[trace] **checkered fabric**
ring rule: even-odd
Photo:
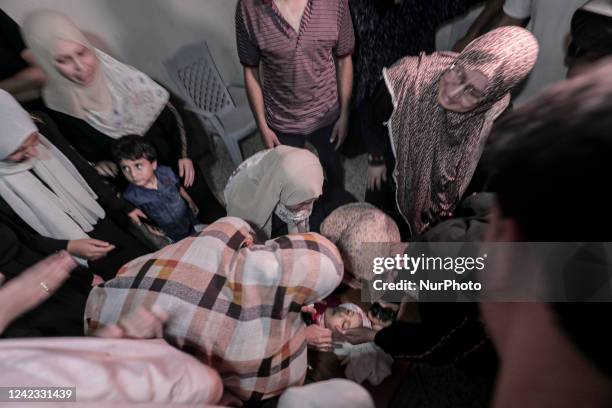
[[[237,218],[225,217],[210,225],[196,237],[188,238],[126,264],[115,278],[93,289],[88,300],[85,314],[87,329],[91,331],[103,324],[114,322],[140,307],[158,305],[171,315],[163,336],[171,343],[195,356],[218,371],[226,389],[244,401],[253,402],[280,394],[288,387],[303,384],[307,366],[304,327],[300,314],[302,305],[317,301],[329,295],[342,282],[343,264],[336,247],[324,237],[313,233],[285,236],[261,244],[243,245],[253,232],[247,223]]]

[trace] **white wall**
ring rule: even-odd
[[[162,61],[170,56],[180,47],[185,44],[206,40],[225,81],[242,83],[242,73],[237,56],[235,42],[234,12],[237,0],[0,0],[0,7],[20,25],[29,11],[42,8],[60,11],[68,16],[85,32],[98,37],[107,45],[111,54],[121,61],[134,66],[171,88],[175,88],[162,66]]]
[[[465,35],[471,25],[485,7],[482,5],[472,9],[469,12],[450,21],[443,25],[438,31],[436,37],[436,50],[441,51],[445,50],[450,51],[456,42]]]

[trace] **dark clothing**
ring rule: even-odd
[[[402,382],[396,388],[395,395],[388,408],[490,408],[494,390],[495,376],[490,373],[480,373],[468,372],[452,364],[435,366],[427,364],[411,364]]]
[[[20,32],[20,29],[16,22],[9,17],[5,12],[0,9],[0,80],[8,78],[14,75],[28,66],[28,63],[22,58],[20,54],[26,47]]]
[[[361,124],[360,134],[366,147],[368,153],[374,156],[393,159],[393,155],[387,126],[385,124],[390,118],[393,111],[393,105],[391,96],[384,81],[379,79],[371,96],[360,104],[358,114]]]
[[[401,358],[416,362],[438,365],[454,363],[469,369],[484,369],[489,370],[495,367],[496,358],[483,326],[478,317],[478,305],[474,303],[419,303],[419,311],[421,319],[421,323],[411,323],[396,321],[376,334],[375,343],[394,358]]]
[[[82,336],[84,332],[83,321],[84,311],[93,276],[90,270],[83,267],[77,267],[72,272],[67,281],[46,301],[20,317],[9,325],[1,335],[3,337],[40,337],[63,336]],[[0,270],[5,276],[8,281],[18,276],[27,268],[55,252],[54,248],[59,241],[50,238],[46,238],[18,226],[2,212],[0,212]]]
[[[4,11],[0,9],[0,81],[10,78],[29,66],[29,63],[22,58],[21,53],[27,48],[21,35],[20,28],[15,21],[10,18]],[[45,110],[44,105],[41,99],[37,99],[21,104],[27,109]]]
[[[395,159],[391,146],[388,130],[385,124],[389,119],[393,111],[393,106],[391,97],[384,82],[380,80],[377,85],[371,97],[361,103],[358,111],[359,133],[369,155],[377,161],[385,162],[386,168],[386,181],[381,183],[381,190],[366,190],[365,201],[374,205],[389,215],[397,223],[403,241],[410,239],[410,230],[399,210],[396,201],[396,186],[393,174],[395,166]]]
[[[383,68],[388,67],[405,56],[418,56],[421,52],[432,53],[435,49],[435,33],[442,23],[466,12],[478,0],[433,0],[426,2],[419,0],[404,0],[401,4],[395,5],[392,0],[388,1],[374,0],[350,0],[350,6],[355,28],[357,45],[354,57],[354,68],[355,72],[353,90],[353,100],[357,106],[371,95],[377,83],[381,78]]]
[[[279,140],[283,144],[295,147],[301,148],[305,147],[306,142],[310,143],[316,150],[325,174],[326,181],[331,189],[343,189],[344,181],[343,167],[341,161],[339,153],[334,149],[334,145],[330,141],[335,122],[330,125],[326,126],[306,135],[286,133],[273,129]]]
[[[411,323],[396,321],[390,326],[379,331],[375,338],[376,344],[391,355],[422,363],[437,364],[455,364],[462,367],[479,370],[491,370],[495,368],[496,358],[489,340],[480,321],[478,303],[449,303],[423,302],[419,304],[420,323]],[[494,202],[492,194],[484,193],[473,195],[464,200],[457,208],[456,217],[435,226],[415,239],[421,242],[476,242],[482,240],[487,223],[487,218]],[[410,256],[417,256],[409,246],[406,253]]]
[[[167,106],[143,137],[155,147],[158,157],[158,164],[168,166],[178,175],[178,160],[183,157],[183,150],[187,151],[187,157],[194,161],[195,177],[193,185],[186,189],[200,210],[198,217],[203,223],[208,224],[226,215],[225,211],[209,188],[198,163],[204,153],[204,149],[196,139],[188,137],[186,141],[182,139],[178,123],[171,109]],[[111,151],[114,139],[100,132],[83,120],[55,111],[50,111],[61,132],[84,158],[93,163],[101,161],[115,161]],[[126,186],[126,181],[119,176],[114,182],[122,191]]]
[[[154,172],[157,179],[157,189],[150,189],[130,184],[123,194],[124,199],[141,209],[147,216],[151,220],[169,237],[176,242],[194,233],[195,217],[186,202],[179,193],[180,181],[173,171],[168,166],[159,166]]]
[[[92,238],[99,239],[116,245],[115,249],[99,260],[89,262],[89,269],[106,280],[113,278],[120,267],[124,264],[148,252],[148,250],[133,237],[117,225],[130,225],[130,220],[127,215],[134,207],[118,196],[113,188],[106,184],[91,165],[74,150],[62,136],[49,118],[44,115],[35,113],[43,122],[36,122],[40,132],[45,137],[68,158],[98,197],[98,201],[106,212],[106,218],[98,221],[93,230],[87,234]],[[46,238],[39,235],[15,213],[13,209],[0,197],[0,213],[7,219],[11,220],[19,233],[27,233],[40,238],[36,241],[27,241],[29,245],[37,245],[36,248],[45,253],[51,253],[67,248],[68,241]]]

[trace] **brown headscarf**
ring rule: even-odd
[[[538,52],[538,43],[530,32],[522,28],[513,26],[496,29],[474,40],[460,54],[445,52],[403,58],[391,67],[383,70],[384,79],[392,98],[394,109],[388,124],[390,136],[396,159],[395,176],[397,183],[396,198],[400,211],[410,226],[413,234],[419,234],[437,220],[449,216],[466,189],[480,157],[484,143],[496,118],[507,108],[510,100],[510,91],[529,74],[536,60]],[[482,72],[489,80],[485,93],[486,97],[474,110],[464,113],[449,112],[438,104],[439,83],[442,76],[453,63],[460,64],[463,68]]]

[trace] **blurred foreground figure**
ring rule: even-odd
[[[493,144],[484,159],[491,178],[489,186],[497,195],[497,204],[487,237],[488,241],[567,242],[610,242],[612,222],[608,204],[600,198],[602,186],[607,185],[612,166],[612,140],[609,133],[612,123],[612,61],[608,60],[595,70],[579,77],[555,85],[502,121],[491,136]],[[595,316],[610,315],[612,303],[484,303],[481,307],[490,334],[500,356],[501,364],[493,406],[497,408],[514,407],[608,407],[612,405],[612,337],[607,327],[593,320]],[[588,269],[570,271],[585,281],[593,279]],[[547,276],[553,281],[568,279],[566,275],[552,271]],[[506,270],[497,273],[511,273],[514,266],[509,263]]]

